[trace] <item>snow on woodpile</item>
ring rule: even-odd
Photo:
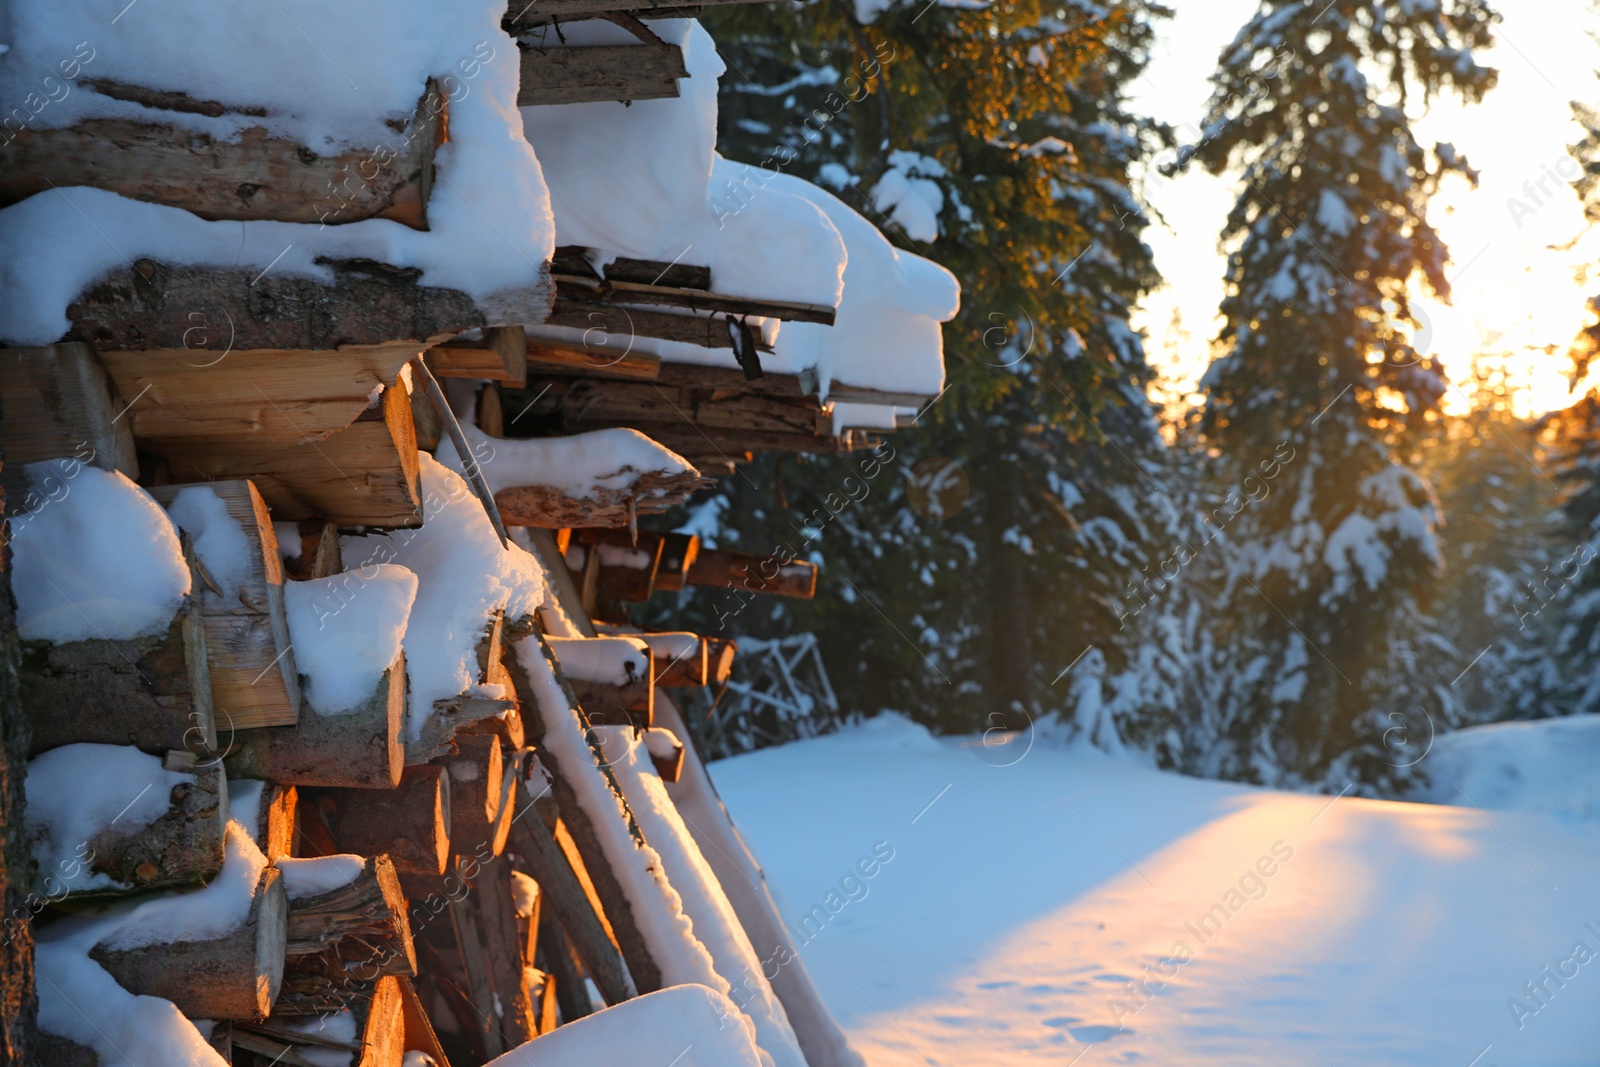
[[[844,381],[859,387],[936,395],[943,386],[942,323],[954,317],[960,305],[960,285],[949,271],[930,260],[895,248],[872,223],[831,194],[808,182],[786,174],[767,176],[770,188],[807,199],[823,211],[842,236],[849,251],[843,296],[833,326],[793,322],[783,324],[775,348],[790,361],[815,368],[825,391],[831,381]]]
[[[32,857],[51,880],[45,888],[52,893],[127,888],[104,873],[90,870],[91,840],[110,826],[129,834],[155,821],[168,812],[172,788],[193,781],[193,775],[165,769],[162,759],[129,746],[82,743],[55,748],[28,761],[25,783],[26,829]]]
[[[337,854],[327,856],[304,858],[279,857],[274,864],[282,873],[287,894],[291,901],[315,896],[341,888],[351,883],[363,871],[366,861],[364,857],[351,854]]]
[[[63,459],[27,465],[26,470],[36,506],[11,521],[12,579],[21,637],[61,643],[93,639],[126,639],[164,633],[190,590],[191,578],[175,526],[157,502],[125,476]]]
[[[198,1029],[167,1000],[129,993],[87,954],[93,948],[123,949],[221,937],[244,923],[267,861],[243,825],[229,821],[223,869],[209,885],[193,892],[162,895],[131,904],[115,904],[103,913],[66,918],[39,931],[36,956],[40,1028],[96,1050],[102,1063],[145,1067],[221,1067],[225,1062],[205,1041]]]
[[[631,727],[595,727],[607,759],[640,828],[660,857],[666,877],[677,891],[697,937],[711,955],[719,974],[729,983],[731,1000],[754,1022],[758,1046],[772,1058],[776,1067],[805,1067],[805,1061],[784,1009],[772,991],[760,959],[726,896],[655,771],[645,743],[634,736]]]
[[[545,486],[574,499],[597,499],[606,494],[631,491],[641,474],[694,475],[699,472],[687,460],[635,429],[611,428],[568,436],[524,439],[492,439],[474,426],[464,423],[462,429],[492,492],[523,486]],[[438,461],[456,473],[464,469],[452,442],[442,439],[438,451]]]
[[[632,1064],[671,1063],[671,1067],[760,1067],[764,1062],[749,1020],[739,1015],[728,998],[702,985],[688,984],[667,988],[630,1000],[562,1026],[491,1061],[489,1067],[593,1067],[598,1064]]]
[[[354,711],[372,695],[382,676],[398,655],[419,586],[418,576],[406,567],[383,563],[320,579],[285,583],[284,594],[285,609],[297,667],[306,681],[304,692],[313,709],[324,716]]]
[[[625,636],[570,639],[554,638],[547,639],[564,674],[568,679],[615,685],[622,685],[644,676],[650,661],[648,646],[641,640]]]
[[[200,563],[225,601],[233,602],[250,573],[253,551],[240,522],[230,515],[224,502],[211,487],[199,485],[180,489],[167,511],[170,519],[180,530],[189,535]]]
[[[833,305],[838,302],[845,263],[845,245],[820,212],[802,199],[774,192],[732,197],[714,177],[718,79],[725,69],[711,38],[696,20],[657,20],[650,27],[667,42],[681,45],[689,78],[679,80],[679,98],[522,108],[525,131],[541,160],[549,186],[559,245],[582,245],[612,255],[709,265],[716,289],[725,294]],[[635,39],[615,25],[590,21],[562,25],[567,44],[632,43]]]
[[[677,99],[523,108],[524,125],[545,169],[560,243],[588,246],[601,254],[600,269],[614,255],[707,265],[719,293],[824,304],[839,308],[835,326],[753,320],[777,351],[763,356],[763,365],[778,374],[816,370],[824,386],[835,380],[862,387],[935,395],[944,383],[940,325],[959,310],[959,287],[952,274],[927,259],[894,248],[872,224],[826,191],[773,167],[752,167],[715,154],[716,80],[725,70],[713,43],[696,21],[652,23],[670,41],[682,44],[690,76]],[[673,361],[735,365],[730,351],[648,338],[630,338],[632,348]],[[622,30],[608,25],[581,42],[565,27],[569,43],[599,43]],[[568,341],[587,339],[571,328],[541,327],[535,332]],[[628,165],[618,165],[617,151],[628,152]]]
[[[668,879],[659,854],[649,846],[638,843],[628,831],[621,801],[611,789],[600,756],[578,728],[577,720],[537,638],[525,638],[513,646],[546,727],[541,743],[562,768],[598,835],[612,871],[626,895],[636,922],[666,985],[700,983],[724,995],[731,987],[719,974],[707,949],[696,936],[680,895]]]
[[[10,295],[0,306],[0,338],[19,344],[51,343],[67,332],[66,306],[86,286],[135,259],[333,278],[318,259],[363,259],[422,269],[421,285],[461,289],[487,308],[538,282],[555,242],[548,193],[514,105],[519,82],[519,51],[499,26],[506,5],[488,0],[360,0],[331,7],[316,0],[286,0],[266,5],[220,5],[204,0],[181,0],[123,12],[127,0],[63,0],[16,6],[10,14],[10,50],[0,57],[0,97],[20,101],[43,85],[67,85],[68,91],[29,121],[42,129],[102,116],[186,127],[224,141],[246,127],[263,127],[319,153],[391,145],[398,139],[388,120],[410,120],[430,78],[449,78],[449,141],[438,150],[426,232],[380,218],[329,226],[258,221],[206,221],[184,211],[87,188],[51,190],[0,211],[0,288]],[[114,100],[84,86],[89,77],[135,85],[256,112],[211,117]],[[62,83],[64,61],[72,64],[78,79]],[[330,191],[330,213],[341,203]]]
[[[418,739],[437,702],[474,689],[478,672],[476,649],[492,614],[501,609],[511,620],[532,614],[546,598],[547,588],[543,571],[534,557],[518,545],[503,548],[482,506],[463,478],[425,453],[419,454],[424,516],[423,526],[384,534],[343,537],[340,544],[346,568],[359,580],[362,569],[393,562],[415,573],[418,587],[403,637],[408,683],[407,736]]]

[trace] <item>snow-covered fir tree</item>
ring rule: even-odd
[[[721,149],[732,158],[786,160],[786,169],[822,182],[898,242],[949,266],[965,280],[962,315],[944,331],[951,389],[887,445],[869,496],[827,518],[815,537],[802,527],[865,455],[754,465],[724,483],[723,519],[741,549],[762,552],[782,538],[824,562],[826,579],[812,604],[753,604],[737,619],[739,633],[812,628],[821,634],[835,684],[853,708],[897,708],[945,729],[1026,728],[1029,720],[1057,711],[1109,745],[1114,737],[1168,754],[1177,698],[1167,690],[1185,675],[1172,643],[1144,640],[1160,620],[1127,594],[1172,549],[1178,517],[1162,466],[1165,447],[1144,390],[1149,374],[1141,339],[1127,325],[1134,300],[1157,280],[1141,232],[1148,222],[1129,191],[1129,169],[1162,144],[1163,131],[1126,113],[1122,94],[1145,63],[1156,4],[1109,4],[1093,18],[1028,3],[981,9],[913,4],[805,7],[790,14],[719,11],[730,68],[721,102]],[[945,459],[957,462],[970,496],[944,515],[930,513],[920,484]],[[717,625],[710,597],[693,594],[710,627]]]
[[[1493,86],[1496,74],[1473,57],[1491,43],[1494,14],[1485,0],[1338,0],[1325,4],[1267,0],[1222,54],[1202,138],[1184,153],[1216,173],[1238,172],[1240,193],[1221,235],[1229,249],[1220,356],[1205,375],[1204,433],[1214,448],[1237,565],[1219,592],[1217,607],[1230,629],[1222,740],[1209,772],[1248,780],[1384,790],[1404,779],[1416,735],[1457,721],[1460,704],[1450,686],[1458,658],[1428,614],[1427,600],[1441,563],[1434,494],[1413,465],[1416,442],[1446,386],[1438,361],[1414,346],[1408,287],[1418,276],[1434,293],[1447,294],[1447,251],[1425,216],[1430,196],[1446,173],[1472,173],[1448,144],[1426,150],[1412,135],[1410,104],[1450,90],[1474,102]]]

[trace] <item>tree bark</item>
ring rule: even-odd
[[[229,774],[237,778],[258,778],[293,785],[380,789],[398,786],[404,766],[403,725],[405,706],[404,656],[402,652],[381,678],[371,697],[357,709],[338,715],[322,715],[305,703],[298,724],[241,731],[234,736],[225,763]]]
[[[348,1006],[354,990],[382,975],[415,975],[417,962],[407,911],[408,902],[391,859],[386,854],[368,858],[364,869],[350,884],[316,896],[289,902],[285,972],[274,1015],[307,1015],[341,1010]]]
[[[360,789],[319,789],[316,796],[333,800],[334,811],[329,827],[338,848],[361,855],[388,854],[397,871],[436,876],[444,874],[450,852],[449,828],[451,824],[450,779],[447,769],[434,764],[407,768],[395,790],[387,794],[376,794]]]
[[[57,644],[47,641],[21,641],[21,707],[31,725],[31,755],[76,742],[132,745],[156,754],[176,749],[206,752],[217,744],[203,622],[197,602],[188,598],[164,634],[125,640],[94,640]]]
[[[87,840],[90,870],[108,877],[126,889],[146,890],[199,887],[210,881],[222,867],[228,810],[224,800],[226,785],[223,769],[214,764],[192,770],[192,780],[171,787],[168,811],[150,823],[129,833],[112,824]]]
[[[119,950],[99,944],[89,952],[122,986],[132,992],[170,1000],[190,1018],[257,1019],[265,1017],[276,998],[283,973],[287,914],[287,899],[278,869],[269,867],[264,870],[246,919],[241,925],[218,939],[172,942]]]

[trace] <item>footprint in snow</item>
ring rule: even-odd
[[[1091,1025],[1079,1027],[1069,1027],[1069,1033],[1078,1041],[1090,1044],[1103,1042],[1120,1033],[1132,1033],[1126,1028],[1121,1028],[1102,1025]]]

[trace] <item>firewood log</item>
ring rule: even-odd
[[[180,208],[207,219],[267,220],[329,225],[383,217],[417,229],[427,229],[425,210],[432,182],[434,152],[445,139],[448,99],[436,83],[428,84],[410,121],[389,143],[323,154],[257,126],[216,138],[180,123],[163,123],[157,113],[141,119],[93,118],[62,128],[25,130],[7,145],[8,165],[0,179],[0,204],[8,204],[54,187],[89,186],[106,189],[128,198]],[[139,101],[157,109],[168,103],[125,87],[117,96],[143,96]]]
[[[276,1015],[309,1015],[345,1008],[354,988],[384,975],[415,975],[416,955],[407,911],[408,903],[392,861],[385,854],[368,858],[361,872],[347,885],[315,896],[289,900],[286,957],[282,988],[272,1013]]]
[[[30,756],[58,746],[78,742],[132,745],[155,754],[177,749],[208,752],[217,745],[203,618],[199,604],[191,595],[163,634],[124,640],[98,639],[60,644],[43,641],[21,641],[20,679],[21,707],[31,726]]]
[[[672,731],[663,727],[654,727],[646,731],[645,738],[646,746],[654,768],[663,781],[670,784],[678,781],[684,764],[685,754],[685,746]]]
[[[332,800],[333,812],[328,824],[334,840],[339,849],[361,855],[388,854],[398,871],[427,875],[443,875],[451,849],[449,831],[451,823],[450,778],[447,768],[432,764],[407,768],[394,791],[380,794],[361,789],[316,789],[316,797]]]
[[[521,73],[517,103],[519,107],[606,101],[627,101],[678,97],[678,79],[688,76],[681,49],[674,44],[663,50],[643,45],[606,45],[585,47],[525,48],[521,51]]]
[[[89,345],[64,344],[49,346],[0,350],[0,405],[5,413],[0,425],[0,441],[5,459],[3,471],[7,514],[29,509],[29,485],[22,469],[27,464],[53,458],[73,458],[101,469],[120,471],[136,481],[139,473],[133,434],[124,413],[127,406],[104,366]]]
[[[104,350],[182,349],[196,322],[188,315],[199,308],[213,323],[232,322],[233,351],[333,349],[341,346],[420,342],[419,348],[449,339],[471,329],[517,322],[542,322],[553,295],[547,271],[524,291],[498,294],[492,309],[482,308],[463,291],[421,284],[422,270],[362,260],[332,261],[322,264],[334,274],[330,281],[279,271],[167,264],[144,258],[113,269],[82,292],[66,311],[74,337]]]
[[[329,1052],[346,1054],[352,1067],[402,1067],[407,1037],[401,980],[396,976],[384,975],[348,999],[342,1009],[352,1013],[356,1040],[347,1042],[335,1037],[331,1028],[317,1023],[316,1019],[280,1018],[276,1015],[262,1022],[234,1026],[234,1047],[245,1052],[237,1061],[243,1067],[267,1067],[274,1064],[295,1064],[304,1067],[324,1067],[329,1061]]]
[[[525,961],[512,884],[512,866],[508,859],[500,858],[485,865],[474,887],[484,943],[487,971],[495,996],[501,1041],[504,1047],[513,1048],[530,1040],[539,1033],[535,1004],[530,998],[524,974]]]
[[[343,571],[337,524],[318,519],[305,519],[298,523],[300,555],[284,561],[285,578],[302,581],[325,578]]]
[[[229,479],[193,486],[167,485],[148,490],[156,500],[169,510],[180,493],[189,488],[209,490],[220,498],[230,517],[239,523],[248,543],[248,570],[237,589],[228,597],[205,572],[197,589],[206,640],[213,708],[224,731],[293,724],[298,717],[302,697],[283,604],[283,570],[273,525],[264,500],[250,481]]]
[[[186,772],[190,779],[171,787],[168,810],[148,824],[138,827],[114,822],[85,841],[84,862],[90,871],[107,876],[124,889],[141,891],[198,887],[210,881],[222,866],[228,807],[225,801],[226,782],[219,765],[194,766],[186,753],[172,753],[166,768]],[[50,896],[52,871],[40,869],[35,878],[37,892]],[[91,895],[119,890],[98,889],[70,895]]]
[[[503,758],[498,737],[489,735],[460,735],[456,740],[458,752],[437,761],[449,770],[450,792],[450,837],[452,846],[460,855],[481,856],[498,853],[494,839],[502,798]]]
[[[437,377],[456,377],[503,382],[522,387],[527,381],[527,342],[523,326],[501,326],[481,331],[481,338],[474,340],[457,338],[429,349],[424,358]]]
[[[266,1016],[276,998],[283,972],[286,941],[287,899],[278,869],[264,868],[245,921],[218,939],[168,942],[129,948],[96,945],[89,953],[127,990],[172,1001],[181,1012],[193,1018],[256,1019]]]
[[[356,709],[337,715],[321,715],[306,702],[297,725],[239,731],[225,760],[229,774],[237,778],[261,778],[295,785],[383,789],[397,786],[404,766],[403,723],[405,704],[404,658],[402,652],[381,678],[371,697]]]
[[[635,635],[593,638],[549,638],[548,642],[574,695],[591,722],[596,725],[631,725],[646,729],[652,724],[655,682],[654,658],[648,646]]]
[[[818,568],[816,564],[797,560],[781,564],[776,559],[750,554],[707,549],[701,549],[685,577],[688,585],[731,587],[742,593],[759,593],[810,600],[815,594]]]
[[[674,533],[661,534],[663,541],[662,558],[655,577],[654,587],[656,591],[674,592],[684,589],[686,574],[697,558],[700,547],[699,538],[694,535]]]

